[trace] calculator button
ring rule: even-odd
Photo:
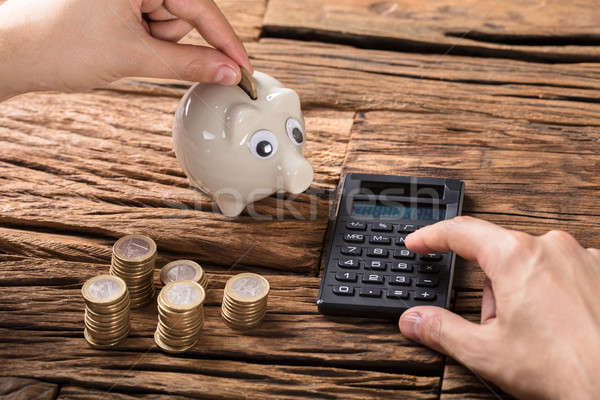
[[[417,226],[413,224],[401,224],[398,231],[402,233],[410,233],[415,231],[416,229],[417,231]]]
[[[335,276],[336,280],[343,282],[356,282],[357,280],[357,274],[354,272],[337,272]]]
[[[406,290],[389,290],[387,294],[387,297],[393,299],[408,299],[409,295],[408,291]]]
[[[368,248],[367,252],[367,256],[371,257],[386,258],[388,255],[388,250],[384,248],[375,247],[373,248]]]
[[[344,237],[344,241],[348,242],[357,243],[363,243],[365,239],[364,235],[360,234],[345,234]]]
[[[359,296],[368,297],[374,297],[378,298],[381,297],[381,289],[377,288],[373,289],[365,288],[361,288],[359,292]]]
[[[438,284],[438,279],[436,278],[423,278],[419,277],[416,282],[416,286],[421,287],[436,287]]]
[[[353,258],[341,257],[338,262],[338,266],[342,268],[349,269],[359,269],[360,265],[359,259],[357,258]]]
[[[413,265],[402,262],[396,262],[392,264],[391,271],[394,272],[412,272],[413,270]]]
[[[411,278],[401,275],[394,275],[390,277],[389,284],[393,285],[408,286],[411,284]]]
[[[399,250],[395,250],[394,253],[394,258],[409,259],[413,259],[415,258],[415,254],[409,250],[405,249],[401,249]]]
[[[418,272],[423,273],[438,273],[439,271],[440,270],[438,265],[432,265],[428,264],[426,265],[419,265]]]
[[[365,283],[379,284],[383,284],[384,282],[384,276],[380,274],[367,274],[365,273],[362,278],[362,282]]]
[[[358,256],[362,254],[362,250],[360,247],[352,246],[346,246],[341,248],[341,253],[345,255],[356,255]]]
[[[406,247],[405,242],[405,236],[401,236],[396,239],[395,244],[398,246]]]
[[[414,296],[415,301],[416,300],[427,301],[431,301],[435,300],[436,296],[434,292],[426,290],[422,290],[424,291],[417,291]]]
[[[391,244],[391,238],[387,236],[379,235],[374,235],[370,238],[369,243],[374,244],[384,244],[388,245]]]
[[[393,230],[393,226],[391,223],[387,223],[379,222],[380,223],[375,223],[371,225],[371,229],[372,231],[381,232],[392,232]]]
[[[443,254],[441,253],[427,253],[429,254],[420,255],[420,260],[427,261],[438,261],[442,260],[443,256]]]
[[[366,228],[366,224],[358,221],[351,221],[346,224],[346,228],[349,230],[351,230],[364,231]]]
[[[371,260],[366,262],[365,268],[367,269],[385,271],[387,268],[387,263],[384,262],[379,260]]]
[[[350,286],[346,286],[342,285],[340,286],[334,286],[333,289],[333,293],[338,295],[347,296],[353,296],[354,294],[354,288]]]

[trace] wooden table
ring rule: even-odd
[[[0,377],[0,393],[12,398],[143,398],[274,399],[291,398],[324,399],[408,398],[475,399],[506,397],[454,362],[401,337],[394,322],[351,318],[327,318],[317,313],[315,305],[323,240],[340,175],[355,171],[456,178],[466,181],[465,213],[536,234],[557,228],[569,231],[587,247],[600,247],[600,23],[600,13],[593,1],[543,1],[439,0],[434,2],[357,0],[220,0],[220,4],[244,40],[255,67],[275,76],[301,94],[308,132],[307,156],[315,170],[315,182],[305,194],[283,198],[270,197],[256,204],[257,211],[275,218],[257,221],[244,215],[231,220],[213,212],[211,200],[190,188],[172,152],[170,131],[175,107],[190,83],[127,79],[106,88],[80,94],[39,93],[21,96],[0,105]],[[131,337],[111,352],[90,349],[83,338],[81,284],[90,277],[108,270],[112,242],[134,231],[151,235],[159,246],[158,266],[176,258],[191,258],[205,265],[210,275],[203,339],[192,351],[180,356],[163,355],[152,343],[157,314],[153,306],[133,312]],[[272,288],[267,319],[260,328],[243,335],[228,329],[218,315],[225,279],[241,271],[259,271],[269,279]],[[476,265],[459,260],[455,282],[455,312],[478,321],[483,275]],[[199,42],[196,34],[185,40]]]

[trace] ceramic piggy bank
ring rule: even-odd
[[[195,84],[183,97],[176,112],[173,133],[174,148],[180,165],[192,184],[213,198],[225,216],[238,216],[249,203],[259,200],[279,191],[286,191],[295,194],[301,193],[309,187],[313,178],[313,169],[302,154],[306,139],[304,120],[301,111],[299,98],[295,91],[284,87],[279,81],[264,73],[254,72],[257,100],[252,100],[248,94],[238,86],[224,86],[213,84]]]

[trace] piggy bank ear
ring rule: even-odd
[[[269,102],[269,107],[274,110],[287,111],[292,116],[299,117],[301,106],[299,97],[295,91],[291,89],[282,87],[278,87],[273,89],[266,97],[266,101]]]
[[[231,141],[232,140],[239,141],[239,139],[248,134],[256,123],[260,116],[259,110],[254,104],[238,103],[230,106],[227,112],[225,127],[225,131],[228,135],[227,139]]]

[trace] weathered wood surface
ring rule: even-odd
[[[267,0],[215,0],[215,2],[229,21],[237,34],[244,42],[255,41],[260,35],[262,28],[262,23],[266,7]],[[206,43],[201,37],[195,29],[180,41],[183,43],[198,44],[206,45]]]
[[[81,284],[88,278],[108,270],[108,265],[79,263],[0,255],[0,305],[3,315],[0,325],[0,357],[13,359],[10,372],[0,368],[0,375],[10,373],[60,383],[67,383],[109,389],[114,383],[117,390],[151,393],[173,393],[196,396],[209,392],[216,398],[236,398],[234,393],[247,393],[248,397],[279,398],[289,391],[290,397],[331,398],[330,389],[336,386],[344,398],[363,398],[367,396],[382,396],[391,391],[421,398],[436,398],[442,365],[440,356],[403,338],[394,322],[347,318],[324,318],[316,312],[315,301],[320,280],[314,277],[266,275],[271,285],[267,318],[261,327],[245,334],[230,330],[219,317],[219,308],[225,282],[235,271],[209,270],[209,287],[205,310],[206,323],[200,343],[184,356],[172,357],[161,354],[154,345],[152,337],[157,319],[154,305],[133,312],[131,336],[113,352],[99,351],[88,347],[82,334],[84,304],[80,292]],[[98,368],[104,371],[97,375]]]
[[[463,213],[487,219],[504,226],[537,234],[553,229],[564,229],[573,234],[584,246],[600,248],[600,216],[596,199],[600,191],[600,142],[596,131],[549,124],[533,124],[516,120],[507,120],[472,114],[370,112],[359,114],[353,127],[350,144],[344,163],[344,172],[388,173],[401,175],[434,176],[462,179],[467,186]],[[457,266],[455,288],[470,289],[483,287],[484,275],[474,263],[459,261]]]
[[[580,127],[593,132],[600,124],[600,105],[597,100],[600,83],[600,69],[597,64],[539,64],[508,60],[485,59],[468,57],[414,54],[362,49],[349,46],[275,39],[264,39],[246,46],[256,69],[272,74],[284,83],[299,91],[304,109],[331,108],[354,111],[386,110],[402,112],[434,112],[457,114],[471,112],[494,118]],[[186,82],[161,84],[155,80],[129,80],[120,81],[111,87],[115,90],[146,94],[180,97],[188,87]]]
[[[383,48],[398,51],[432,52],[534,60],[552,62],[600,61],[600,12],[592,0],[566,2],[559,0],[540,0],[523,2],[518,0],[502,1],[485,0],[418,2],[407,0],[308,0],[300,2],[291,2],[284,0],[270,0],[263,25],[264,35],[346,43],[369,48]]]
[[[29,400],[33,399],[40,400],[53,400],[56,398],[59,388],[57,384],[48,383],[28,378],[8,377],[0,376],[0,398],[4,400]]]
[[[170,98],[136,96],[106,92],[94,92],[85,94],[33,94],[20,97],[0,105],[0,138],[3,142],[0,152],[0,195],[3,199],[1,221],[12,226],[34,228],[114,239],[131,232],[145,232],[155,239],[161,251],[197,255],[201,261],[228,266],[236,262],[299,272],[316,271],[328,214],[329,198],[337,180],[354,113],[331,111],[306,112],[306,121],[312,135],[305,154],[316,170],[314,184],[308,192],[294,198],[271,197],[257,204],[255,208],[261,219],[247,217],[228,219],[213,211],[214,206],[208,197],[189,187],[172,150],[170,128],[177,100]],[[104,239],[103,259],[108,260],[107,243]]]
[[[459,365],[400,337],[395,323],[348,318],[325,318],[317,313],[314,303],[319,283],[316,273],[328,214],[341,170],[454,177],[467,181],[466,213],[536,234],[560,227],[574,234],[584,245],[599,247],[600,214],[594,200],[600,192],[600,102],[600,63],[561,64],[600,60],[599,11],[592,2],[527,2],[453,1],[423,2],[346,0],[291,2],[276,0],[217,1],[246,45],[255,68],[273,75],[300,93],[309,133],[307,155],[315,170],[315,181],[308,193],[282,201],[273,196],[256,204],[257,212],[272,216],[283,215],[282,220],[226,219],[212,212],[211,200],[189,187],[171,151],[170,132],[173,111],[190,82],[127,78],[105,89],[82,94],[39,94],[23,96],[0,105],[0,366],[1,387],[20,387],[22,378],[37,378],[26,386],[56,389],[62,399],[109,398],[403,398],[490,399],[502,394]],[[158,266],[177,258],[192,258],[206,265],[212,278],[208,297],[206,335],[191,353],[176,357],[159,353],[151,341],[156,318],[153,307],[134,312],[132,336],[114,352],[90,350],[82,338],[81,282],[94,274],[107,271],[112,242],[122,234],[142,231],[154,237],[159,245]],[[228,330],[217,315],[224,282],[232,273],[244,270],[264,272],[273,285],[268,317],[263,326],[247,335]],[[477,321],[484,275],[475,264],[459,261],[456,276],[456,312]],[[293,209],[306,217],[316,209],[315,220],[295,219]],[[194,31],[183,41],[203,44]]]

